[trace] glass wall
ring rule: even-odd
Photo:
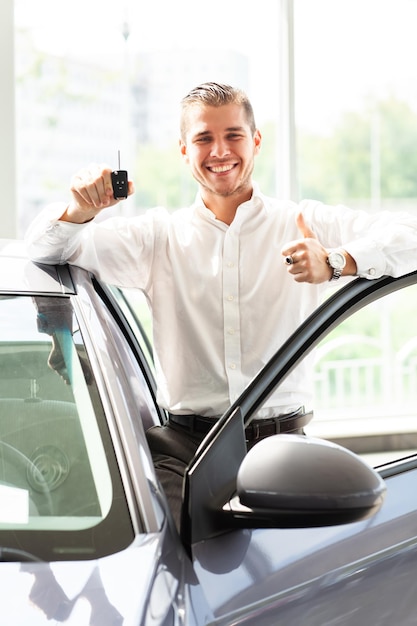
[[[417,83],[415,78],[417,2],[410,0],[294,0],[295,48],[295,108],[297,132],[298,182],[300,196],[320,199],[332,203],[339,202],[373,211],[382,208],[416,210],[417,204]]]
[[[209,80],[227,82],[244,88],[252,99],[258,124],[263,135],[263,146],[256,163],[255,177],[268,195],[281,194],[288,162],[296,172],[295,200],[307,197],[374,210],[381,207],[415,210],[417,191],[415,171],[417,127],[417,84],[413,77],[417,43],[413,30],[417,15],[417,3],[413,0],[260,0],[253,9],[237,0],[213,0],[208,6],[197,0],[156,0],[150,4],[124,0],[116,6],[108,0],[57,2],[50,0],[15,0],[15,28],[18,209],[20,235],[34,215],[48,202],[67,197],[71,174],[91,162],[103,162],[118,168],[117,155],[120,149],[122,167],[128,169],[137,189],[135,196],[122,204],[120,210],[129,215],[159,204],[174,209],[191,201],[197,188],[178,152],[178,113],[180,98],[197,84]],[[295,93],[294,108],[296,139],[296,159],[282,159],[282,128],[285,124],[280,73],[288,61]],[[292,22],[294,26],[294,57],[286,55],[286,37],[292,44]],[[295,18],[281,25],[280,18],[283,7]]]
[[[135,213],[151,206],[163,205],[173,209],[188,203],[195,197],[196,187],[186,167],[182,162],[178,148],[178,116],[180,99],[192,88],[202,82],[211,80],[230,83],[246,90],[252,99],[258,123],[265,135],[264,151],[258,160],[259,179],[269,193],[274,193],[274,157],[275,125],[278,113],[278,1],[262,0],[256,8],[256,16],[237,0],[226,2],[214,0],[207,6],[196,0],[156,0],[150,4],[126,0],[116,5],[108,0],[57,2],[50,0],[15,0],[18,172],[20,226],[22,230],[46,202],[67,197],[71,174],[91,162],[107,163],[117,169],[117,156],[120,149],[122,167],[128,169],[137,189],[135,196],[122,204],[125,214]]]

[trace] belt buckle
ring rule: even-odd
[[[189,427],[189,431],[191,434],[195,434],[197,431],[196,425],[197,425],[196,415],[192,414],[189,417],[190,422]]]
[[[279,417],[278,416],[274,416],[273,418],[275,425],[275,434],[280,434],[281,432],[281,421]]]
[[[244,430],[246,430],[247,436],[246,442],[248,443],[259,440],[260,438],[260,429],[259,425],[260,424],[255,421],[254,421]]]

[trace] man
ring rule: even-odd
[[[118,217],[96,222],[93,218],[114,204],[110,168],[98,165],[81,171],[72,180],[70,204],[50,206],[30,227],[27,237],[29,255],[35,260],[50,263],[73,263],[89,270],[108,283],[141,289],[148,295],[153,318],[159,404],[169,413],[168,425],[148,430],[148,438],[160,480],[164,486],[178,523],[184,470],[205,434],[291,333],[319,303],[328,280],[357,275],[372,279],[385,274],[400,275],[416,269],[417,219],[410,215],[384,213],[374,216],[340,207],[330,207],[312,201],[280,203],[263,195],[252,180],[254,160],[261,147],[261,135],[255,124],[252,106],[244,93],[227,85],[207,83],[194,88],[182,101],[180,151],[200,189],[194,205],[170,214],[160,208],[130,219]],[[310,401],[307,364],[294,371],[258,414],[256,424],[247,430],[248,447],[275,431],[298,431],[305,424],[303,407]],[[129,182],[129,194],[134,192],[133,183]]]

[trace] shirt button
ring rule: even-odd
[[[232,262],[230,260],[227,264],[228,269],[229,268],[232,268],[236,265]]]
[[[232,295],[230,295],[227,297],[228,301],[232,301],[234,300],[234,296]]]
[[[228,328],[228,334],[233,335],[235,334],[235,329],[233,328]]]
[[[236,364],[234,363],[230,363],[229,367],[231,370],[235,370],[236,368]]]
[[[369,275],[373,276],[377,273],[376,272],[375,268],[370,268],[368,274],[369,272]]]

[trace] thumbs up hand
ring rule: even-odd
[[[304,215],[300,212],[296,217],[296,223],[297,227],[301,234],[303,238],[308,238],[317,239],[317,238],[314,232],[309,228],[304,219]]]
[[[296,224],[302,238],[287,243],[281,251],[285,262],[288,267],[288,271],[293,277],[296,282],[305,282],[317,284],[327,281],[332,277],[332,270],[327,262],[328,252],[321,244],[312,230],[305,222],[303,214],[299,213],[296,218]]]

